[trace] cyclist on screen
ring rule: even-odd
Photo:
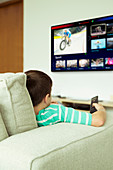
[[[68,45],[71,41],[70,36],[71,38],[71,32],[69,30],[65,29],[64,32],[64,37],[65,35],[68,39]]]

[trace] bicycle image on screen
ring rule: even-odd
[[[78,26],[76,27],[67,28],[56,30],[54,30],[54,55],[69,54],[82,53],[86,53],[86,28],[87,30],[86,26]]]

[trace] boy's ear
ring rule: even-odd
[[[47,103],[49,95],[48,93],[44,98],[44,102]]]

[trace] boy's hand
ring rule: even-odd
[[[90,125],[97,127],[103,126],[106,120],[106,113],[105,109],[101,104],[93,103],[93,105],[96,109],[97,111],[92,114],[92,124]]]
[[[105,113],[105,109],[101,104],[93,103],[93,105],[97,110],[98,111],[104,111]]]

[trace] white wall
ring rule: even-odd
[[[111,95],[113,95],[113,71],[93,72],[59,72],[55,73],[51,72],[50,66],[51,54],[51,25],[62,24],[62,23],[78,21],[84,19],[92,18],[109,15],[113,15],[113,0],[106,0],[108,1],[98,0],[93,1],[87,0],[83,1],[67,0],[69,1],[63,0],[24,0],[24,71],[31,69],[37,69],[42,70],[51,76],[54,82],[53,89],[53,94],[73,97],[74,98],[78,98],[87,99],[95,95],[99,95],[99,98],[105,100],[109,100]]]

